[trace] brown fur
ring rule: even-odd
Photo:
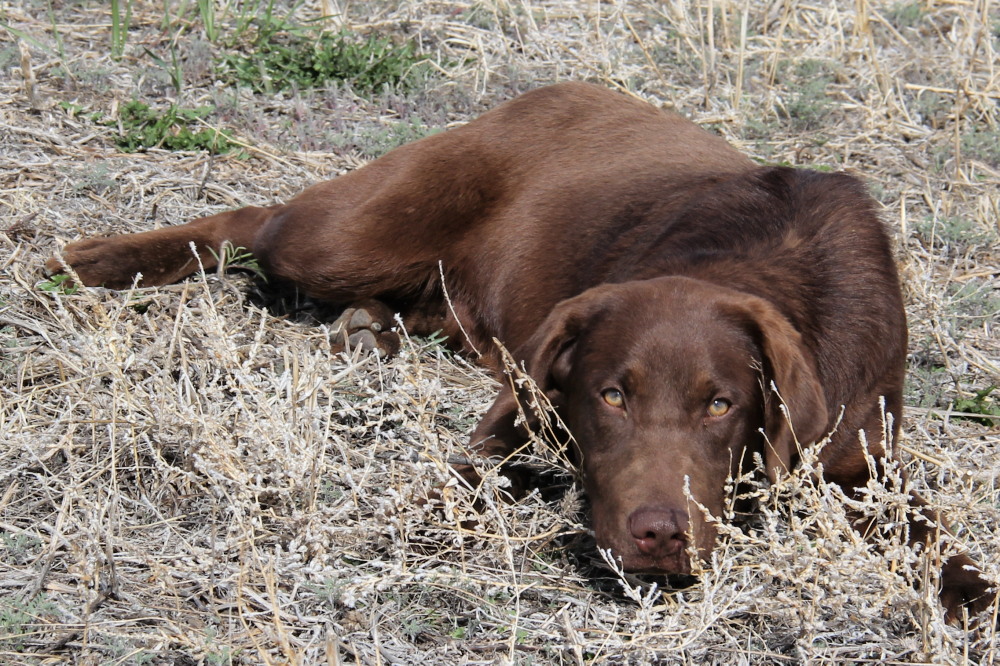
[[[599,546],[611,548],[629,571],[689,572],[688,544],[707,554],[716,534],[698,511],[689,513],[683,487],[716,515],[721,515],[725,480],[760,455],[771,477],[795,464],[799,447],[833,433],[820,454],[825,476],[850,492],[867,484],[871,473],[857,434],[864,431],[871,454],[883,456],[884,412],[892,416],[891,437],[899,433],[907,326],[888,240],[862,184],[848,175],[756,165],[718,138],[681,117],[594,86],[564,83],[528,93],[457,129],[404,146],[356,171],[309,188],[284,205],[238,210],[143,234],[87,240],[67,246],[64,256],[85,284],[126,287],[140,271],[145,286],[177,281],[198,269],[188,245],[193,241],[207,269],[223,241],[251,249],[270,274],[295,283],[314,297],[348,305],[375,298],[390,305],[360,308],[380,325],[349,325],[369,345],[392,351],[389,311],[398,310],[417,334],[443,329],[494,369],[500,366],[492,338],[500,339],[556,405],[575,437]],[[472,447],[486,454],[510,454],[526,435],[515,421],[518,397],[505,387],[472,436]],[[964,604],[980,611],[993,597],[966,555],[956,555],[943,568],[941,598],[952,618]],[[934,532],[918,520],[910,524],[913,542],[932,540]],[[732,404],[722,416],[707,412],[717,398]],[[612,406],[602,396],[607,389],[619,390],[624,402]],[[453,309],[442,299],[441,272]]]

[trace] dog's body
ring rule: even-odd
[[[755,165],[720,139],[678,116],[594,86],[566,83],[528,93],[457,129],[404,146],[357,171],[307,189],[285,205],[243,209],[144,234],[83,241],[66,247],[65,258],[85,284],[125,288],[139,272],[147,286],[178,280],[199,268],[188,246],[193,241],[206,268],[224,241],[251,249],[270,275],[293,282],[315,297],[347,305],[366,303],[348,318],[355,341],[392,350],[391,313],[398,310],[415,333],[444,332],[496,369],[501,364],[492,338],[500,339],[557,407],[575,438],[600,546],[611,548],[629,571],[688,572],[687,542],[707,553],[716,535],[699,511],[689,514],[684,488],[716,515],[721,514],[726,476],[750,467],[758,453],[771,476],[795,464],[798,447],[833,433],[820,454],[825,476],[850,492],[868,483],[872,473],[858,434],[863,431],[870,454],[884,456],[883,440],[898,433],[906,346],[905,318],[888,239],[861,184],[851,176]],[[526,433],[516,421],[518,398],[507,385],[472,436],[473,447],[482,453],[507,455],[523,443]],[[956,555],[943,568],[942,599],[952,617],[966,603],[977,611],[989,602],[988,586],[964,555]],[[919,519],[910,524],[914,543],[933,539],[933,529]]]

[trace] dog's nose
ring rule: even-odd
[[[675,556],[683,551],[687,544],[688,520],[686,512],[676,509],[664,507],[645,507],[636,510],[628,518],[629,530],[641,553],[654,558],[662,558]]]

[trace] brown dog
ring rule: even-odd
[[[871,479],[858,431],[864,432],[870,453],[882,457],[885,412],[898,434],[906,345],[906,323],[889,242],[862,184],[847,175],[757,165],[711,134],[678,116],[595,86],[573,83],[538,89],[497,108],[463,127],[404,146],[356,171],[308,189],[284,205],[232,211],[147,233],[74,242],[63,255],[85,284],[126,288],[140,272],[145,286],[177,281],[199,268],[189,246],[194,242],[202,265],[211,269],[223,241],[250,249],[270,274],[295,283],[314,297],[356,307],[344,319],[355,342],[389,351],[398,341],[390,330],[395,310],[417,334],[441,330],[498,369],[494,337],[501,340],[553,402],[574,436],[599,546],[610,548],[630,572],[689,572],[688,543],[707,554],[717,535],[699,511],[689,513],[684,487],[715,515],[722,515],[726,477],[744,471],[758,454],[770,476],[795,465],[799,446],[833,434],[819,455],[827,478],[852,493]],[[507,455],[526,441],[523,426],[515,424],[519,397],[507,386],[472,435],[472,447],[485,455]],[[941,597],[951,618],[965,605],[978,612],[993,599],[989,586],[964,554],[944,564]],[[918,518],[909,527],[916,544],[933,538],[933,526]]]

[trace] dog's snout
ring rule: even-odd
[[[629,530],[640,552],[650,557],[658,559],[677,556],[686,548],[689,525],[686,511],[665,507],[644,507],[633,512],[628,519]]]

